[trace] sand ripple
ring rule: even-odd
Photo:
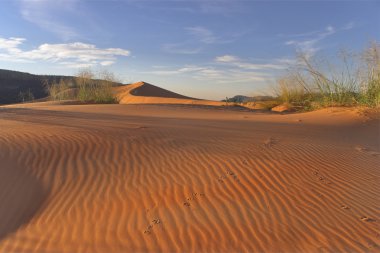
[[[222,115],[220,120],[183,119],[154,115],[128,116],[129,107],[115,106],[124,113],[110,115],[100,112],[78,112],[73,109],[67,110],[8,109],[0,112],[0,156],[0,252],[242,252],[366,252],[379,249],[380,239],[379,178],[380,157],[356,150],[353,141],[340,138],[342,129],[329,128],[322,132],[319,128],[295,123],[279,124],[269,120],[265,123],[253,120],[225,120]],[[355,134],[361,135],[357,128]]]

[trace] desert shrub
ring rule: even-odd
[[[378,76],[376,79],[370,80],[367,84],[367,86],[363,92],[362,92],[360,97],[359,98],[359,102],[364,105],[371,107],[379,107],[380,105],[380,79]]]
[[[83,102],[102,103],[112,103],[116,102],[113,92],[113,86],[116,81],[116,79],[113,74],[113,73],[106,71],[101,72],[96,75],[89,69],[83,69],[85,70],[80,70],[74,79],[62,79],[58,82],[55,81],[51,83],[45,82],[45,88],[49,95],[51,100],[78,100]]]
[[[290,104],[307,106],[311,102],[313,98],[313,93],[307,89],[297,76],[293,73],[289,74],[289,75],[282,78],[278,80],[278,86],[276,90],[277,96],[277,100],[281,103],[286,103]]]
[[[115,78],[113,74],[107,71],[102,71],[104,72],[99,73],[98,78],[100,79],[95,79],[95,74],[91,70],[87,69],[88,70],[83,70],[79,72],[76,78],[76,82],[78,86],[78,94],[77,96],[78,100],[85,102],[106,103],[115,103],[116,101],[113,93],[113,89],[112,89]]]
[[[72,82],[72,80],[65,80],[61,79],[59,82],[53,81],[50,85],[46,80],[45,83],[45,88],[47,92],[49,95],[50,99],[55,101],[57,100],[61,100],[74,99],[74,95],[72,94],[70,85]]]
[[[32,101],[34,100],[34,96],[30,89],[26,90],[28,91],[20,91],[19,94],[19,100],[24,103],[25,102]]]
[[[275,107],[279,105],[280,103],[277,101],[260,101],[255,104],[265,110],[270,110]]]
[[[328,61],[318,62],[315,57],[311,57],[306,54],[299,54],[297,64],[291,67],[287,74],[278,80],[275,92],[279,101],[283,103],[289,103],[293,105],[300,106],[307,110],[332,106],[345,106],[362,105],[375,107],[380,105],[380,45],[374,42],[364,52],[359,55],[341,51],[337,58],[341,61],[335,66]]]
[[[376,107],[380,106],[380,45],[375,42],[372,42],[369,48],[364,51],[362,55],[362,62],[363,62],[361,70],[361,90],[359,98],[360,103],[367,106]]]

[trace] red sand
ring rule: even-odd
[[[333,108],[309,113],[283,115],[236,111],[200,106],[138,105],[50,105],[46,103],[0,107],[0,252],[319,252],[364,252],[379,251],[380,191],[379,121],[367,119],[353,110]]]

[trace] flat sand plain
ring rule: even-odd
[[[379,120],[372,120],[355,110],[334,108],[312,112],[286,115],[202,106],[178,105],[57,105],[46,103],[0,107],[0,252],[380,252],[380,167]]]

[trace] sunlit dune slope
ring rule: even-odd
[[[139,82],[121,87],[115,88],[116,95],[118,100],[120,104],[185,104],[208,105],[213,105],[218,106],[223,104],[223,102],[198,99],[184,96],[164,89],[144,82]]]

